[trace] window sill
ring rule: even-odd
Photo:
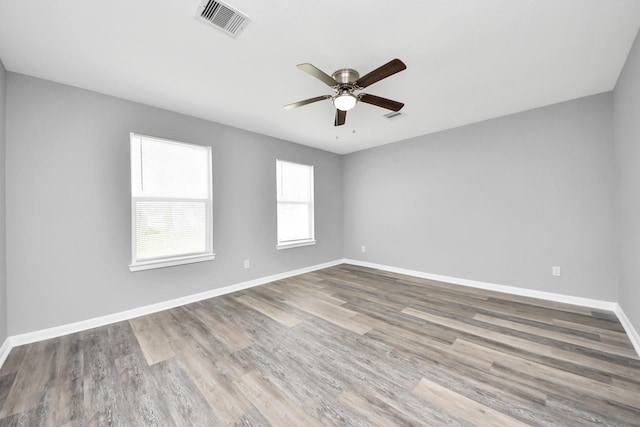
[[[306,246],[315,245],[317,240],[313,239],[309,239],[311,240],[298,241],[278,244],[276,247],[277,250],[281,250],[299,247]]]
[[[153,269],[173,266],[200,262],[214,260],[215,258],[215,253],[209,253],[205,254],[202,254],[158,260],[144,261],[130,264],[129,268],[131,272],[137,271]]]

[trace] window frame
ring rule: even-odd
[[[131,216],[131,262],[129,268],[132,272],[206,261],[216,259],[213,250],[213,188],[212,151],[210,146],[189,143],[130,132],[130,159],[131,165],[130,174]],[[134,196],[133,186],[134,170],[139,166],[134,164],[133,150],[134,146],[134,138],[178,145],[196,147],[206,150],[208,171],[207,185],[208,189],[207,199],[197,198],[163,197]],[[205,202],[205,250],[201,252],[141,259],[137,259],[137,237],[136,214],[136,202],[148,202],[152,201],[189,202]]]
[[[280,250],[306,246],[312,245],[316,245],[315,234],[315,193],[314,176],[315,174],[314,165],[310,165],[286,160],[276,159],[276,249]],[[307,167],[310,171],[309,193],[310,199],[308,202],[293,200],[282,200],[278,191],[278,182],[281,178],[279,164],[284,163]],[[288,240],[280,240],[280,226],[278,218],[278,209],[281,204],[292,205],[307,205],[309,208],[309,222],[308,224],[310,237],[302,239]]]

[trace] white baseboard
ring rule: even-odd
[[[341,264],[342,259],[330,262],[316,265],[256,279],[207,291],[146,306],[82,321],[41,330],[9,336],[0,350],[0,357],[2,357],[4,348],[8,347],[7,354],[14,347],[74,333],[150,314],[218,296],[254,287],[275,281]]]
[[[0,347],[0,367],[2,367],[8,356],[12,348],[9,338],[7,338]]]
[[[639,357],[640,357],[640,337],[619,304],[619,303],[572,296],[509,286],[453,277],[433,274],[429,273],[356,260],[348,259],[344,259],[343,263],[372,268],[395,273],[437,281],[510,294],[541,299],[551,301],[610,311],[614,312],[623,326]]]
[[[637,353],[640,357],[640,336],[628,318],[620,305],[616,303],[616,307],[614,311],[620,321]]]
[[[640,337],[618,303],[584,298],[514,287],[427,273],[418,271],[349,259],[342,259],[326,263],[303,268],[232,285],[155,304],[82,321],[41,330],[9,336],[0,347],[0,367],[3,365],[13,347],[53,338],[119,322],[173,308],[183,305],[242,290],[298,275],[330,267],[344,263],[366,267],[443,282],[518,295],[612,311],[617,315],[639,356],[640,356]]]
[[[553,293],[497,284],[454,277],[439,275],[401,268],[349,259],[345,259],[344,263],[377,269],[431,280],[494,291],[510,294],[541,299],[558,302],[611,311],[615,311],[617,303]]]

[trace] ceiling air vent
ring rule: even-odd
[[[399,111],[395,112],[390,112],[388,113],[383,115],[383,117],[387,118],[389,120],[396,120],[403,117],[407,117],[405,116],[407,115]]]
[[[213,0],[203,0],[199,5],[196,11],[196,18],[221,30],[233,37],[237,37],[239,33],[243,30],[250,21],[249,17],[221,2]]]

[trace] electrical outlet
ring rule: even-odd
[[[247,259],[245,260],[244,261],[244,268],[246,269],[250,268],[250,261],[251,260]]]
[[[361,252],[364,253],[366,252],[366,248],[365,245],[362,245],[361,248]]]
[[[553,266],[552,269],[552,275],[555,276],[561,276],[561,270],[560,266]]]

